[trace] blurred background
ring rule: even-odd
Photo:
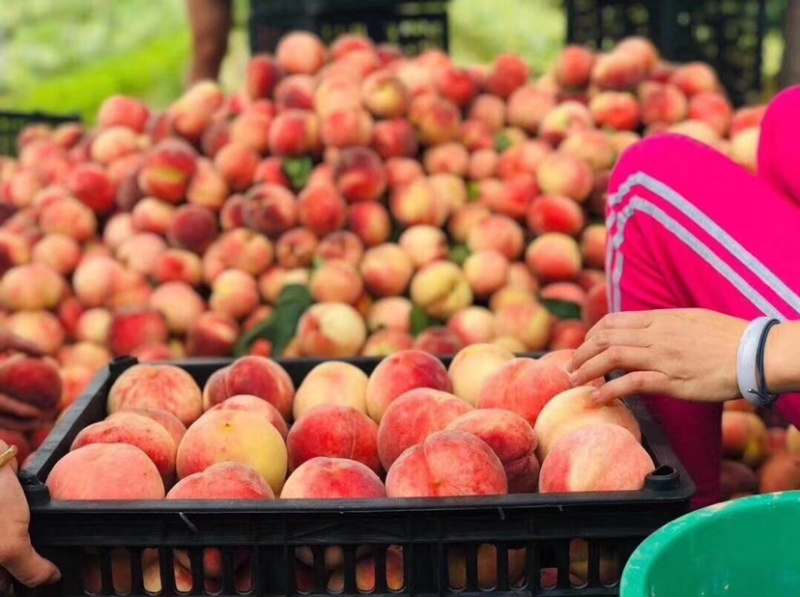
[[[42,111],[58,114],[78,114],[88,123],[93,122],[100,104],[109,95],[120,93],[140,98],[153,106],[162,107],[178,96],[186,81],[191,51],[185,0],[4,0],[0,5],[0,110]],[[534,65],[547,65],[565,43],[566,19],[561,0],[452,0],[450,12],[451,53],[460,64],[488,62],[502,52],[518,53]],[[769,0],[767,7],[768,31],[764,47],[764,96],[768,97],[777,87],[784,45],[786,7],[790,0]],[[239,84],[249,52],[247,27],[249,0],[235,0],[235,23],[221,78],[225,89],[235,89]]]

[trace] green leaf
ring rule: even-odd
[[[430,317],[417,305],[413,305],[410,315],[410,333],[415,337],[419,335],[423,331],[432,326],[433,323]]]
[[[566,301],[548,299],[544,299],[542,302],[543,306],[553,315],[563,320],[574,319],[582,319],[582,309],[579,304]]]
[[[455,245],[450,249],[449,256],[449,260],[455,263],[460,266],[462,266],[471,253],[466,245]]]
[[[503,153],[512,146],[512,141],[505,133],[501,133],[497,135],[495,142],[495,146],[498,153]]]
[[[477,201],[480,198],[481,192],[480,186],[478,182],[470,182],[468,185],[468,201],[471,202]]]
[[[234,349],[234,356],[239,357],[249,354],[254,343],[260,339],[267,339],[272,345],[274,358],[280,358],[295,335],[299,320],[309,307],[314,303],[307,286],[294,284],[286,286],[282,291],[277,301],[273,315],[265,321],[259,324],[240,338]]]
[[[306,186],[313,170],[314,166],[313,162],[311,158],[306,157],[304,158],[284,159],[283,164],[283,171],[289,179],[294,189],[299,190]]]

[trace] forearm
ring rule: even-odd
[[[765,358],[765,376],[768,388],[771,393],[783,394],[800,392],[800,320],[781,324],[775,327],[770,334],[766,347]]]

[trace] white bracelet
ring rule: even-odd
[[[757,369],[757,356],[760,339],[767,325],[773,320],[769,317],[760,317],[751,322],[746,329],[740,341],[737,360],[737,380],[741,396],[750,403],[762,407],[762,400],[759,395],[759,385]]]

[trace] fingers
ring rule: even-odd
[[[636,395],[656,394],[665,393],[668,389],[668,377],[662,373],[651,371],[640,371],[629,373],[604,384],[592,394],[592,399],[599,404],[606,404]]]
[[[588,334],[583,344],[574,352],[571,367],[571,371],[577,370],[586,362],[604,351],[614,347],[645,347],[649,346],[650,341],[643,329],[610,329],[594,329],[594,333]]]
[[[61,577],[60,572],[53,563],[39,555],[33,548],[28,538],[26,545],[12,560],[3,564],[11,575],[15,577],[19,582],[31,588],[50,583],[57,582]]]
[[[608,348],[603,349],[584,361],[571,373],[570,378],[573,385],[583,385],[597,378],[603,378],[614,370],[635,371],[649,370],[652,365],[651,351],[643,347],[613,345]]]
[[[653,311],[626,311],[622,312],[612,313],[606,315],[590,330],[589,334],[596,330],[619,329],[640,329],[649,327],[652,323],[657,312]]]

